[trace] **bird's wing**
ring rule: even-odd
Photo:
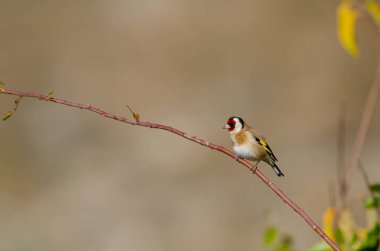
[[[271,159],[275,162],[276,161],[278,161],[269,145],[266,141],[265,137],[262,135],[257,131],[253,129],[250,129],[250,131],[255,139],[257,143],[261,145],[269,155]]]

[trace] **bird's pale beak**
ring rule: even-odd
[[[230,125],[226,124],[222,129],[227,129],[231,128]]]

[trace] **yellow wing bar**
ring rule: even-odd
[[[275,161],[277,161],[277,159],[274,155],[274,154],[271,149],[269,145],[266,143],[264,139],[256,137],[256,141],[268,152],[271,158]]]

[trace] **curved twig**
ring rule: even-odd
[[[288,205],[305,220],[310,227],[323,239],[326,241],[331,248],[336,251],[340,250],[339,248],[324,232],[312,219],[304,210],[295,203],[281,190],[252,164],[246,160],[240,158],[235,154],[222,146],[214,144],[169,126],[150,122],[137,120],[133,121],[125,117],[112,114],[89,104],[84,104],[72,102],[65,99],[54,98],[49,95],[45,95],[37,93],[32,93],[22,92],[5,89],[0,88],[0,94],[7,94],[22,97],[28,97],[74,107],[91,111],[99,114],[104,117],[110,118],[118,121],[134,125],[164,130],[170,132],[194,142],[225,154],[235,159],[255,174]]]

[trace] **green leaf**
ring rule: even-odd
[[[274,250],[279,251],[290,251],[292,246],[293,241],[291,237],[287,235],[282,238],[281,237],[280,245],[278,245],[278,247]]]
[[[265,230],[264,235],[264,241],[265,245],[270,246],[274,246],[274,245],[278,239],[278,232],[276,228],[272,227],[269,227]]]
[[[359,52],[358,48],[356,44],[356,33],[355,28],[356,20],[358,15],[356,10],[354,9],[352,1],[346,0],[343,0],[337,9],[338,34],[340,42],[343,47],[351,56],[355,57],[359,56]]]
[[[325,242],[320,242],[318,243],[313,246],[312,247],[310,250],[311,251],[330,251],[331,249],[331,247]]]
[[[337,228],[336,231],[335,236],[336,234],[336,241],[340,246],[344,245],[345,241],[344,239],[344,235],[341,229],[339,228]]]
[[[379,223],[375,225],[373,229],[370,233],[374,235],[375,236],[380,239],[380,225]]]
[[[380,204],[380,196],[375,196],[373,197],[369,197],[365,200],[364,204],[365,208],[375,208],[379,206]]]
[[[377,251],[380,245],[380,226],[379,224],[375,224],[377,225],[368,233],[367,237],[362,243],[359,249],[359,251]]]
[[[373,192],[380,193],[380,183],[377,183],[370,185],[370,190]]]
[[[359,239],[357,234],[355,233],[354,233],[351,240],[350,245],[351,246],[355,245],[356,243]]]

